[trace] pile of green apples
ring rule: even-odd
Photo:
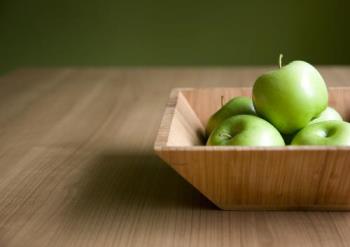
[[[345,122],[336,110],[328,106],[328,90],[323,78],[315,67],[303,61],[294,61],[283,67],[280,58],[280,69],[261,75],[255,82],[252,92],[252,98],[242,96],[231,99],[210,117],[206,128],[207,140],[207,145],[270,146],[301,145],[327,145],[346,146],[350,145],[350,123]]]

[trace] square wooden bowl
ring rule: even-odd
[[[311,210],[350,210],[350,147],[297,146],[277,147],[223,147],[205,146],[204,129],[208,119],[220,106],[221,95],[227,100],[233,97],[241,95],[251,96],[251,88],[219,88],[185,89],[178,88],[172,91],[165,112],[154,147],[156,153],[190,183],[221,209],[231,210],[242,209],[267,209],[271,210],[286,209]],[[330,105],[337,109],[347,121],[350,116],[350,88],[329,88]]]

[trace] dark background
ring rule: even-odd
[[[284,53],[286,62],[295,59],[301,59],[316,64],[350,64],[350,59],[350,6],[349,1],[318,1],[314,0],[260,1],[256,0],[238,1],[199,1],[183,0],[171,1],[157,0],[153,1],[73,0],[0,0],[0,73],[19,66],[140,66],[219,66],[275,64],[279,53]]]

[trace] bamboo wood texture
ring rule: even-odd
[[[350,241],[350,214],[346,212],[240,212],[219,210],[153,153],[153,145],[170,91],[174,87],[228,87],[251,86],[256,77],[268,68],[197,68],[101,69],[92,68],[80,69],[69,68],[61,69],[20,69],[0,78],[0,247],[83,246],[150,246],[155,247],[184,246],[348,246]],[[330,86],[349,86],[350,67],[320,67],[321,72]],[[200,142],[196,133],[191,133],[189,142]],[[334,178],[341,176],[342,170],[337,170],[329,182],[335,182]],[[187,118],[194,123],[198,123],[197,118]],[[343,156],[329,158],[343,160]]]
[[[204,128],[210,116],[220,108],[222,95],[227,99],[239,96],[251,96],[251,88],[207,88],[205,89],[174,89],[165,115],[162,121],[160,132],[155,144],[155,151],[181,175],[215,204],[222,209],[260,209],[343,210],[350,209],[350,147],[297,147],[293,146],[276,148],[232,147],[205,147]],[[350,87],[335,87],[329,89],[331,106],[339,111],[345,120],[349,120],[350,112]]]

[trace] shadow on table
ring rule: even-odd
[[[95,209],[100,210],[104,209],[108,210],[113,209],[117,210],[121,208],[148,207],[153,209],[174,208],[195,208],[216,209],[216,207],[201,194],[161,160],[153,154],[144,154],[132,153],[126,154],[109,152],[101,154],[94,160],[88,163],[86,170],[76,185],[75,201],[72,208],[75,213],[93,210]]]

